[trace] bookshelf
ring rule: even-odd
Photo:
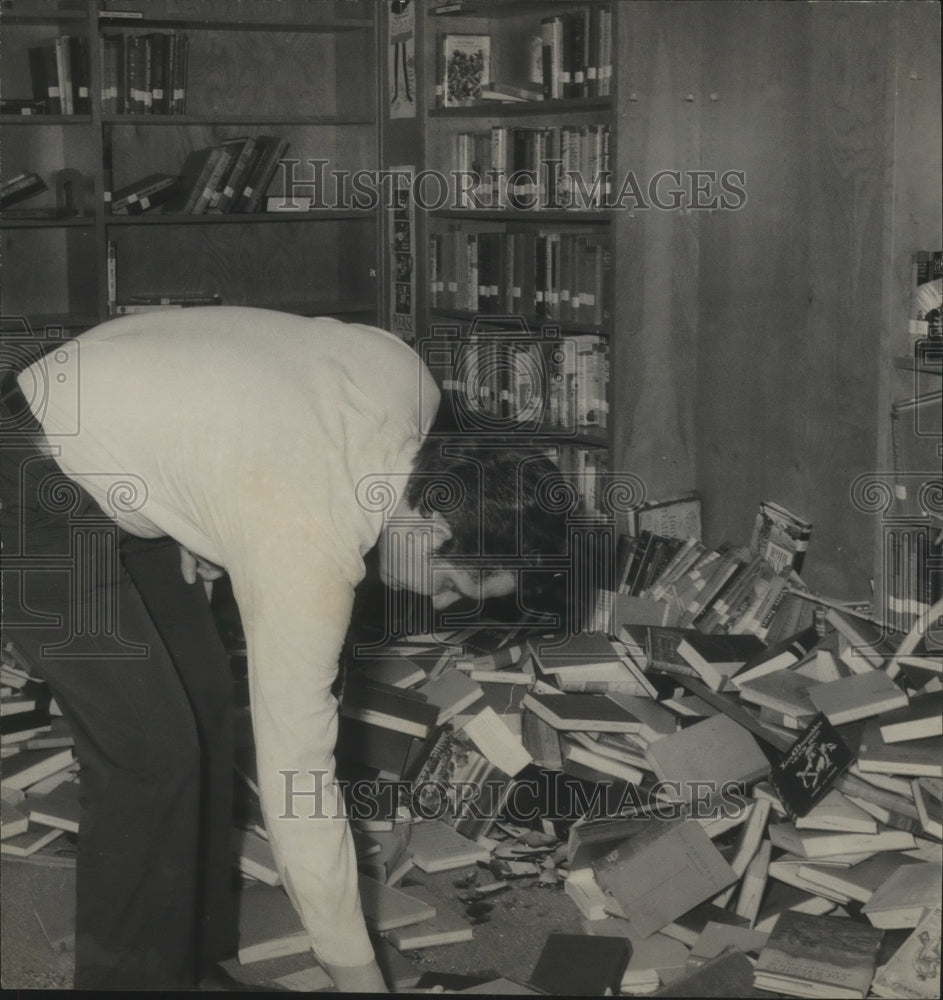
[[[109,317],[115,303],[142,301],[161,295],[216,296],[225,304],[248,305],[376,323],[379,319],[377,261],[380,222],[378,209],[333,207],[310,212],[267,212],[265,199],[255,212],[179,214],[156,207],[135,216],[110,212],[109,194],[155,173],[178,175],[190,152],[239,138],[275,135],[289,142],[284,156],[299,183],[312,176],[308,159],[327,161],[327,170],[351,170],[377,161],[379,141],[376,71],[376,38],[374,5],[360,0],[335,0],[315,4],[294,0],[273,4],[233,0],[156,0],[145,3],[87,0],[5,0],[2,10],[2,97],[28,99],[35,95],[28,50],[51,45],[62,36],[82,38],[87,54],[89,94],[86,114],[3,113],[3,180],[28,169],[40,175],[48,190],[3,211],[4,314],[24,317],[34,330],[53,326],[70,335]],[[150,61],[154,99],[150,107],[116,102],[116,73],[132,56],[112,57],[112,43]],[[57,210],[57,177],[71,169],[80,212],[66,215]],[[173,60],[159,54],[171,38],[186,76],[167,82],[156,76],[158,61],[168,72]],[[284,165],[276,168],[267,195],[283,195],[289,174]],[[157,97],[165,85],[186,95],[172,112]],[[130,78],[127,87],[137,100],[141,82]],[[109,257],[114,260],[114,279],[109,283]]]
[[[555,453],[579,495],[582,513],[601,513],[611,442],[609,372],[619,353],[615,333],[612,264],[619,219],[604,206],[606,176],[616,168],[617,148],[612,78],[601,67],[612,65],[603,48],[614,39],[619,4],[521,3],[429,5],[417,34],[425,73],[419,87],[424,169],[448,180],[429,194],[428,210],[421,214],[421,244],[429,250],[422,258],[418,314],[429,364],[463,428],[527,445],[538,443]],[[489,82],[544,91],[543,99],[517,102],[447,96],[446,65],[455,49],[485,38]],[[566,49],[566,71],[577,48],[584,67],[579,74],[561,75]],[[543,50],[555,33],[560,48],[545,63]],[[567,180],[571,173],[581,177],[583,188]],[[583,31],[582,45],[573,38]]]

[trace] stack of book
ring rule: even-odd
[[[84,35],[62,35],[46,43],[28,48],[28,54],[33,93],[31,102],[24,102],[19,109],[20,113],[60,115],[86,115],[90,113],[89,85],[90,78],[88,40]]]
[[[188,37],[183,33],[169,31],[141,34],[105,34],[100,37],[102,74],[101,87],[101,104],[103,113],[115,115],[183,115],[187,109]]]
[[[60,858],[70,864],[74,855],[72,847],[58,855],[57,841],[65,835],[77,832],[78,803],[72,735],[58,712],[45,683],[35,677],[11,643],[3,648],[0,669],[0,742],[3,756],[0,762],[0,803],[3,809],[0,824],[0,854],[8,858],[29,859],[40,855],[56,864]]]
[[[699,537],[699,515],[692,520],[698,534],[663,519],[663,533],[645,527],[618,540],[615,589],[626,601],[605,594],[609,605],[601,605],[600,615],[615,605],[632,609],[636,616],[644,612],[647,621],[696,630],[708,634],[752,634],[773,645],[812,624],[813,608],[799,574],[812,527],[780,506],[763,502],[748,546],[722,545],[715,549],[702,544]],[[697,499],[689,493],[657,509],[664,515],[673,505],[697,508]]]

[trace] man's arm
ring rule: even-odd
[[[352,609],[353,590],[332,561],[294,537],[289,549],[270,540],[265,553],[230,571],[247,638],[251,703],[263,814],[283,881],[311,936],[315,952],[340,989],[383,988],[360,908],[356,857],[340,792],[335,782],[334,751],[337,735],[337,702],[330,692]]]

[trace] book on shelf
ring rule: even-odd
[[[482,88],[491,82],[491,36],[486,34],[446,33],[438,39],[439,55],[439,73],[436,83],[437,104],[441,107],[459,107],[474,104],[480,99]]]
[[[165,31],[133,35],[125,33],[104,33],[100,36],[99,49],[101,72],[101,105],[103,113],[111,115],[180,115],[186,112],[189,40],[185,32]]]
[[[4,181],[0,187],[0,208],[6,208],[36,195],[48,189],[46,182],[37,174],[31,171],[23,171]]]
[[[141,214],[168,201],[175,192],[179,182],[178,176],[155,172],[117,190],[112,193],[111,210],[115,214]]]
[[[531,85],[520,85],[499,81],[494,81],[482,86],[479,99],[513,103],[543,100],[543,86]]]
[[[865,998],[875,971],[882,934],[875,929],[853,921],[799,913],[790,910],[783,913],[776,922],[755,966],[755,984],[762,989],[794,995],[812,995],[851,998]]]

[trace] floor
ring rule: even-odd
[[[571,901],[558,889],[537,886],[532,879],[511,884],[511,890],[495,897],[488,921],[474,926],[474,941],[406,953],[405,958],[419,974],[430,971],[458,974],[492,974],[527,980],[550,931],[580,933],[583,920]],[[72,982],[72,952],[52,949],[34,912],[44,901],[66,898],[74,891],[74,870],[67,868],[52,868],[6,859],[0,865],[0,985],[4,990],[35,989],[70,989]],[[234,960],[226,967],[237,979],[262,986],[281,976],[312,966],[311,956],[297,956],[240,967]],[[456,900],[458,883],[468,872],[460,870],[429,875],[417,871],[414,878],[428,888],[444,906],[461,909]],[[401,886],[408,888],[411,875],[407,875]]]

